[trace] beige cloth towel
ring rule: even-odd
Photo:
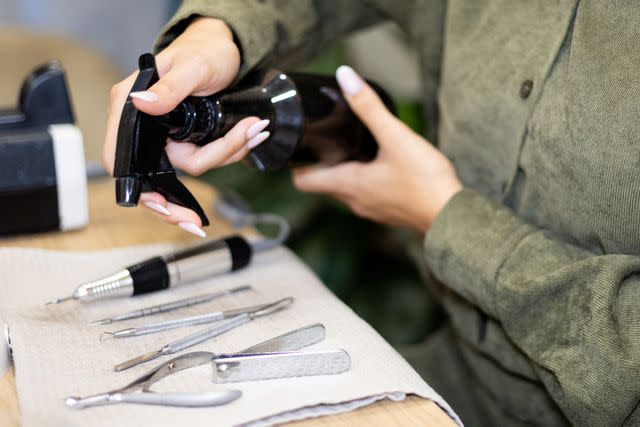
[[[175,426],[236,425],[259,421],[256,425],[271,425],[279,422],[351,410],[382,398],[401,399],[407,394],[415,394],[435,401],[460,423],[454,412],[374,330],[342,303],[287,249],[278,249],[258,255],[248,269],[168,291],[132,298],[105,300],[89,304],[72,302],[55,306],[43,306],[45,301],[70,294],[78,283],[98,278],[139,260],[168,251],[169,245],[156,245],[99,252],[74,253],[27,249],[0,249],[0,311],[9,328],[12,342],[19,402],[24,426]],[[351,371],[338,375],[285,379],[216,385],[211,382],[210,366],[184,371],[157,384],[155,391],[204,391],[222,388],[242,390],[243,396],[230,404],[216,408],[193,409],[127,405],[117,405],[81,410],[68,409],[62,401],[69,395],[85,396],[121,387],[169,358],[164,357],[121,373],[112,372],[113,365],[145,352],[157,349],[169,341],[203,328],[199,326],[135,338],[99,340],[100,332],[162,320],[275,300],[292,295],[296,300],[290,308],[265,318],[258,319],[188,351],[234,352],[303,325],[320,322],[326,326],[326,339],[308,349],[346,349],[352,358]],[[248,283],[255,289],[176,312],[103,326],[89,326],[88,322],[130,310]]]

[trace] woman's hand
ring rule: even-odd
[[[130,93],[137,110],[153,115],[165,114],[172,110],[188,95],[203,96],[212,94],[225,88],[236,78],[240,64],[240,52],[234,42],[231,31],[222,21],[211,18],[198,18],[164,50],[155,57],[160,80],[145,92]],[[250,150],[268,137],[268,132],[263,132],[269,122],[256,117],[249,117],[241,121],[223,137],[203,147],[188,143],[167,142],[166,152],[173,165],[192,175],[199,175],[213,168],[241,160]],[[122,109],[137,76],[137,71],[112,88],[103,153],[103,164],[108,173],[113,174],[117,132]],[[193,211],[168,202],[159,193],[142,193],[140,200],[143,205],[155,212],[159,218],[166,222],[178,225],[185,230],[204,237],[200,219]]]
[[[357,215],[390,225],[406,227],[421,232],[427,232],[435,218],[451,197],[463,188],[450,161],[437,149],[391,114],[368,84],[349,67],[343,66],[338,69],[336,76],[350,107],[371,132],[379,144],[379,151],[376,159],[368,163],[349,162],[330,167],[313,166],[294,170],[294,184],[301,191],[326,193],[347,204]]]

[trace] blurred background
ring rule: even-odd
[[[233,165],[206,174],[201,178],[214,185],[232,188],[244,196],[256,212],[272,211],[283,215],[291,223],[293,232],[288,244],[321,278],[333,292],[373,326],[393,345],[401,346],[419,341],[428,334],[438,313],[434,311],[427,290],[422,283],[419,272],[421,237],[399,230],[394,230],[356,217],[342,206],[325,197],[300,194],[292,188],[289,171],[267,174],[258,172],[242,165]],[[0,56],[4,60],[0,70],[0,108],[15,106],[22,80],[36,65],[57,58],[66,69],[78,124],[84,134],[86,159],[94,162],[100,159],[110,87],[134,70],[140,53],[150,51],[158,34],[181,2],[173,0],[118,0],[100,1],[54,0],[0,0]],[[399,117],[418,132],[422,130],[418,65],[409,43],[393,24],[383,24],[355,34],[339,44],[328,47],[313,63],[304,65],[303,70],[332,74],[339,64],[347,63],[387,89],[397,102]]]

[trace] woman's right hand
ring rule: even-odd
[[[150,115],[159,115],[169,113],[187,96],[206,96],[217,92],[228,86],[236,78],[240,64],[240,52],[233,40],[232,32],[224,22],[213,18],[197,18],[165,49],[155,57],[160,80],[146,91],[131,93],[135,108]],[[241,160],[250,150],[268,137],[268,133],[263,131],[269,123],[257,117],[249,117],[242,120],[223,137],[202,147],[189,143],[168,142],[166,152],[173,165],[192,175],[199,175],[210,169]],[[112,87],[103,152],[103,165],[109,174],[113,174],[117,134],[122,109],[137,75],[137,71]],[[153,211],[165,222],[176,224],[187,231],[204,237],[200,219],[196,213],[188,209],[168,202],[161,194],[148,192],[141,195],[140,202]]]

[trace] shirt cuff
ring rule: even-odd
[[[425,237],[424,246],[426,263],[438,280],[472,303],[478,306],[487,314],[495,318],[499,318],[496,303],[499,270],[519,242],[528,234],[534,231],[534,227],[517,217],[513,211],[472,190],[464,189],[452,197],[437,217]]]

